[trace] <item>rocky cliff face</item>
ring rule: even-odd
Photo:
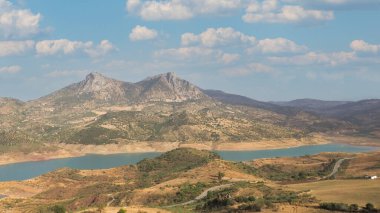
[[[135,84],[141,88],[141,93],[139,99],[141,101],[153,101],[176,102],[180,102],[188,100],[196,100],[208,97],[199,89],[199,88],[187,81],[183,80],[179,78],[173,73],[167,73],[151,77],[146,79]]]
[[[131,83],[115,80],[102,75],[98,73],[90,73],[83,81],[76,83],[37,100],[40,103],[51,106],[64,104],[65,106],[72,105],[82,105],[91,102],[92,105],[97,104],[135,104],[155,101],[170,102],[180,102],[188,100],[196,100],[207,97],[199,88],[185,80],[180,79],[173,73],[167,73],[148,78],[137,83]]]
[[[85,77],[86,79],[77,84],[77,95],[81,96],[82,95],[89,95],[93,98],[98,100],[109,101],[121,101],[125,100],[126,93],[124,84],[128,84],[127,83],[109,78],[102,75],[98,73],[91,73]]]

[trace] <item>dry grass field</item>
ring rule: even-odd
[[[333,180],[321,181],[309,183],[287,185],[286,188],[287,189],[299,191],[305,191],[310,190],[309,194],[310,193],[323,202],[338,202],[350,204],[355,203],[362,206],[369,202],[374,204],[375,206],[380,207],[380,180],[371,180],[359,179],[357,180]]]

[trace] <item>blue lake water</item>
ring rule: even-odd
[[[81,157],[70,158],[33,162],[17,163],[0,166],[0,181],[22,180],[29,179],[54,170],[65,167],[77,169],[103,169],[116,167],[126,165],[134,164],[145,158],[153,158],[158,156],[162,153],[135,153],[131,154],[94,155],[88,155]],[[362,147],[338,144],[325,144],[327,145],[306,146],[293,148],[270,150],[248,151],[216,151],[224,160],[239,161],[243,161],[264,158],[283,157],[287,156],[291,157],[296,156],[310,155],[325,152],[367,152],[375,149],[372,147]]]

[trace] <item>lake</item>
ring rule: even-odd
[[[81,157],[70,158],[42,161],[18,163],[0,166],[0,181],[24,180],[29,179],[54,170],[65,167],[77,169],[104,169],[127,165],[134,164],[146,158],[153,158],[158,156],[162,153],[129,153],[127,154],[97,155],[88,155]],[[353,153],[358,152],[367,152],[376,149],[372,147],[363,147],[338,144],[325,144],[327,145],[305,146],[293,148],[270,150],[246,151],[216,151],[223,159],[233,161],[244,161],[262,158],[285,157],[291,157],[316,154],[323,152],[349,152]]]

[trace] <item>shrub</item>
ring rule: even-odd
[[[256,204],[244,204],[242,205],[241,205],[237,208],[240,210],[248,211],[253,212],[260,212],[261,210],[261,206],[260,206]]]
[[[349,211],[349,206],[347,204],[341,203],[321,203],[320,206],[320,208],[333,211]]]
[[[238,197],[237,198],[236,196],[235,201],[239,203],[243,203],[252,202],[256,200],[257,199],[253,196],[243,197],[245,196],[240,196]]]
[[[218,172],[218,180],[221,181],[225,175],[224,173],[220,172]]]
[[[364,209],[368,212],[376,212],[377,210],[372,203],[367,203]]]
[[[122,209],[121,209],[116,213],[126,213],[126,210]]]
[[[349,207],[349,211],[351,212],[355,212],[359,210],[359,206],[356,204],[351,204]]]
[[[65,213],[66,211],[66,210],[63,206],[57,205],[54,206],[50,208],[52,212],[57,213]]]
[[[227,199],[221,198],[215,198],[213,199],[208,201],[204,204],[203,209],[207,209],[211,210],[214,209],[218,209],[224,207],[233,205],[233,201],[231,199],[225,198]]]

